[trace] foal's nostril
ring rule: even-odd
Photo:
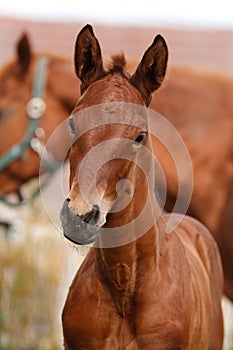
[[[91,225],[95,225],[98,222],[100,214],[99,206],[98,205],[94,205],[92,211],[91,211],[87,213],[81,217],[80,218],[85,222]]]
[[[94,205],[93,208],[93,219],[97,222],[99,220],[100,214],[100,210],[98,205]]]

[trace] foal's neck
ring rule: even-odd
[[[160,218],[156,218],[156,214],[158,206],[154,194],[154,188],[148,190],[143,190],[147,180],[143,181],[139,178],[136,182],[134,188],[134,196],[132,200],[132,204],[119,216],[110,215],[110,222],[116,220],[119,227],[125,224],[125,220],[129,220],[129,215],[134,214],[137,218],[146,204],[146,213],[139,225],[142,234],[136,239],[127,244],[110,248],[101,248],[97,249],[97,259],[100,272],[113,293],[117,295],[115,299],[124,304],[133,294],[137,283],[143,283],[143,280],[152,270],[154,275],[159,265],[159,253],[163,243],[163,230],[162,228],[163,222]],[[131,224],[131,229],[137,231],[139,224]],[[119,308],[122,310],[122,306]]]
[[[112,248],[102,248],[96,249],[97,265],[97,270],[100,274],[100,278],[103,280],[111,295],[116,308],[120,316],[126,319],[132,317],[133,317],[132,308],[135,299],[140,292],[149,282],[148,289],[153,281],[151,280],[159,281],[159,254],[163,244],[163,240],[160,236],[160,224],[159,222],[141,237],[135,241],[123,246]]]
[[[101,270],[108,270],[109,278],[111,274],[114,279],[121,278],[121,274],[127,275],[132,280],[138,278],[140,278],[145,275],[145,271],[150,272],[151,270],[155,271],[159,264],[159,254],[162,249],[163,251],[164,237],[160,232],[164,232],[164,222],[159,217],[154,226],[136,240],[125,245],[111,248],[97,248],[98,263],[101,267]],[[117,284],[120,281],[116,281]]]

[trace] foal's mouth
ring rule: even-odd
[[[88,222],[81,218],[71,211],[68,205],[67,199],[64,203],[60,212],[60,219],[62,224],[63,232],[64,237],[70,241],[75,244],[82,245],[87,245],[93,243],[96,239],[100,233],[101,229],[105,222],[104,220],[95,223],[91,220]]]

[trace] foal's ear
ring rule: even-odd
[[[92,83],[100,78],[104,75],[103,63],[101,51],[99,43],[97,39],[94,34],[92,26],[88,24],[82,29],[78,35],[76,42],[75,49],[75,58],[74,56],[75,64],[75,68],[76,74],[82,83],[81,90],[82,94],[88,86]]]
[[[28,70],[30,64],[31,56],[31,52],[30,43],[28,37],[26,33],[23,33],[18,42],[17,43],[17,57],[19,64],[20,68],[20,72],[21,74],[25,74]]]
[[[163,80],[165,75],[168,57],[168,49],[166,43],[164,39],[161,35],[157,35],[154,40],[151,46],[145,52],[142,59],[137,68],[136,71],[130,79],[131,84],[135,86],[141,93],[145,101],[147,106],[149,105],[151,100],[153,91],[159,88]]]

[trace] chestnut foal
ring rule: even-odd
[[[112,66],[106,71],[103,67],[100,47],[91,26],[87,25],[82,29],[77,38],[75,52],[75,66],[77,75],[81,81],[81,96],[73,113],[77,112],[76,131],[80,133],[70,149],[70,192],[60,214],[65,237],[77,244],[94,243],[73,281],[67,297],[62,316],[65,350],[121,350],[173,350],[177,349],[216,350],[222,349],[223,331],[221,300],[223,289],[223,280],[221,264],[218,250],[213,238],[202,224],[189,217],[185,216],[180,224],[168,235],[166,229],[169,216],[162,214],[154,194],[154,182],[156,183],[146,109],[150,102],[152,93],[162,84],[166,69],[168,53],[166,43],[160,35],[156,36],[152,44],[146,51],[135,73],[130,77],[125,70],[124,55],[119,55],[112,59]],[[175,214],[174,221],[180,218]],[[86,130],[84,124],[89,125]]]

